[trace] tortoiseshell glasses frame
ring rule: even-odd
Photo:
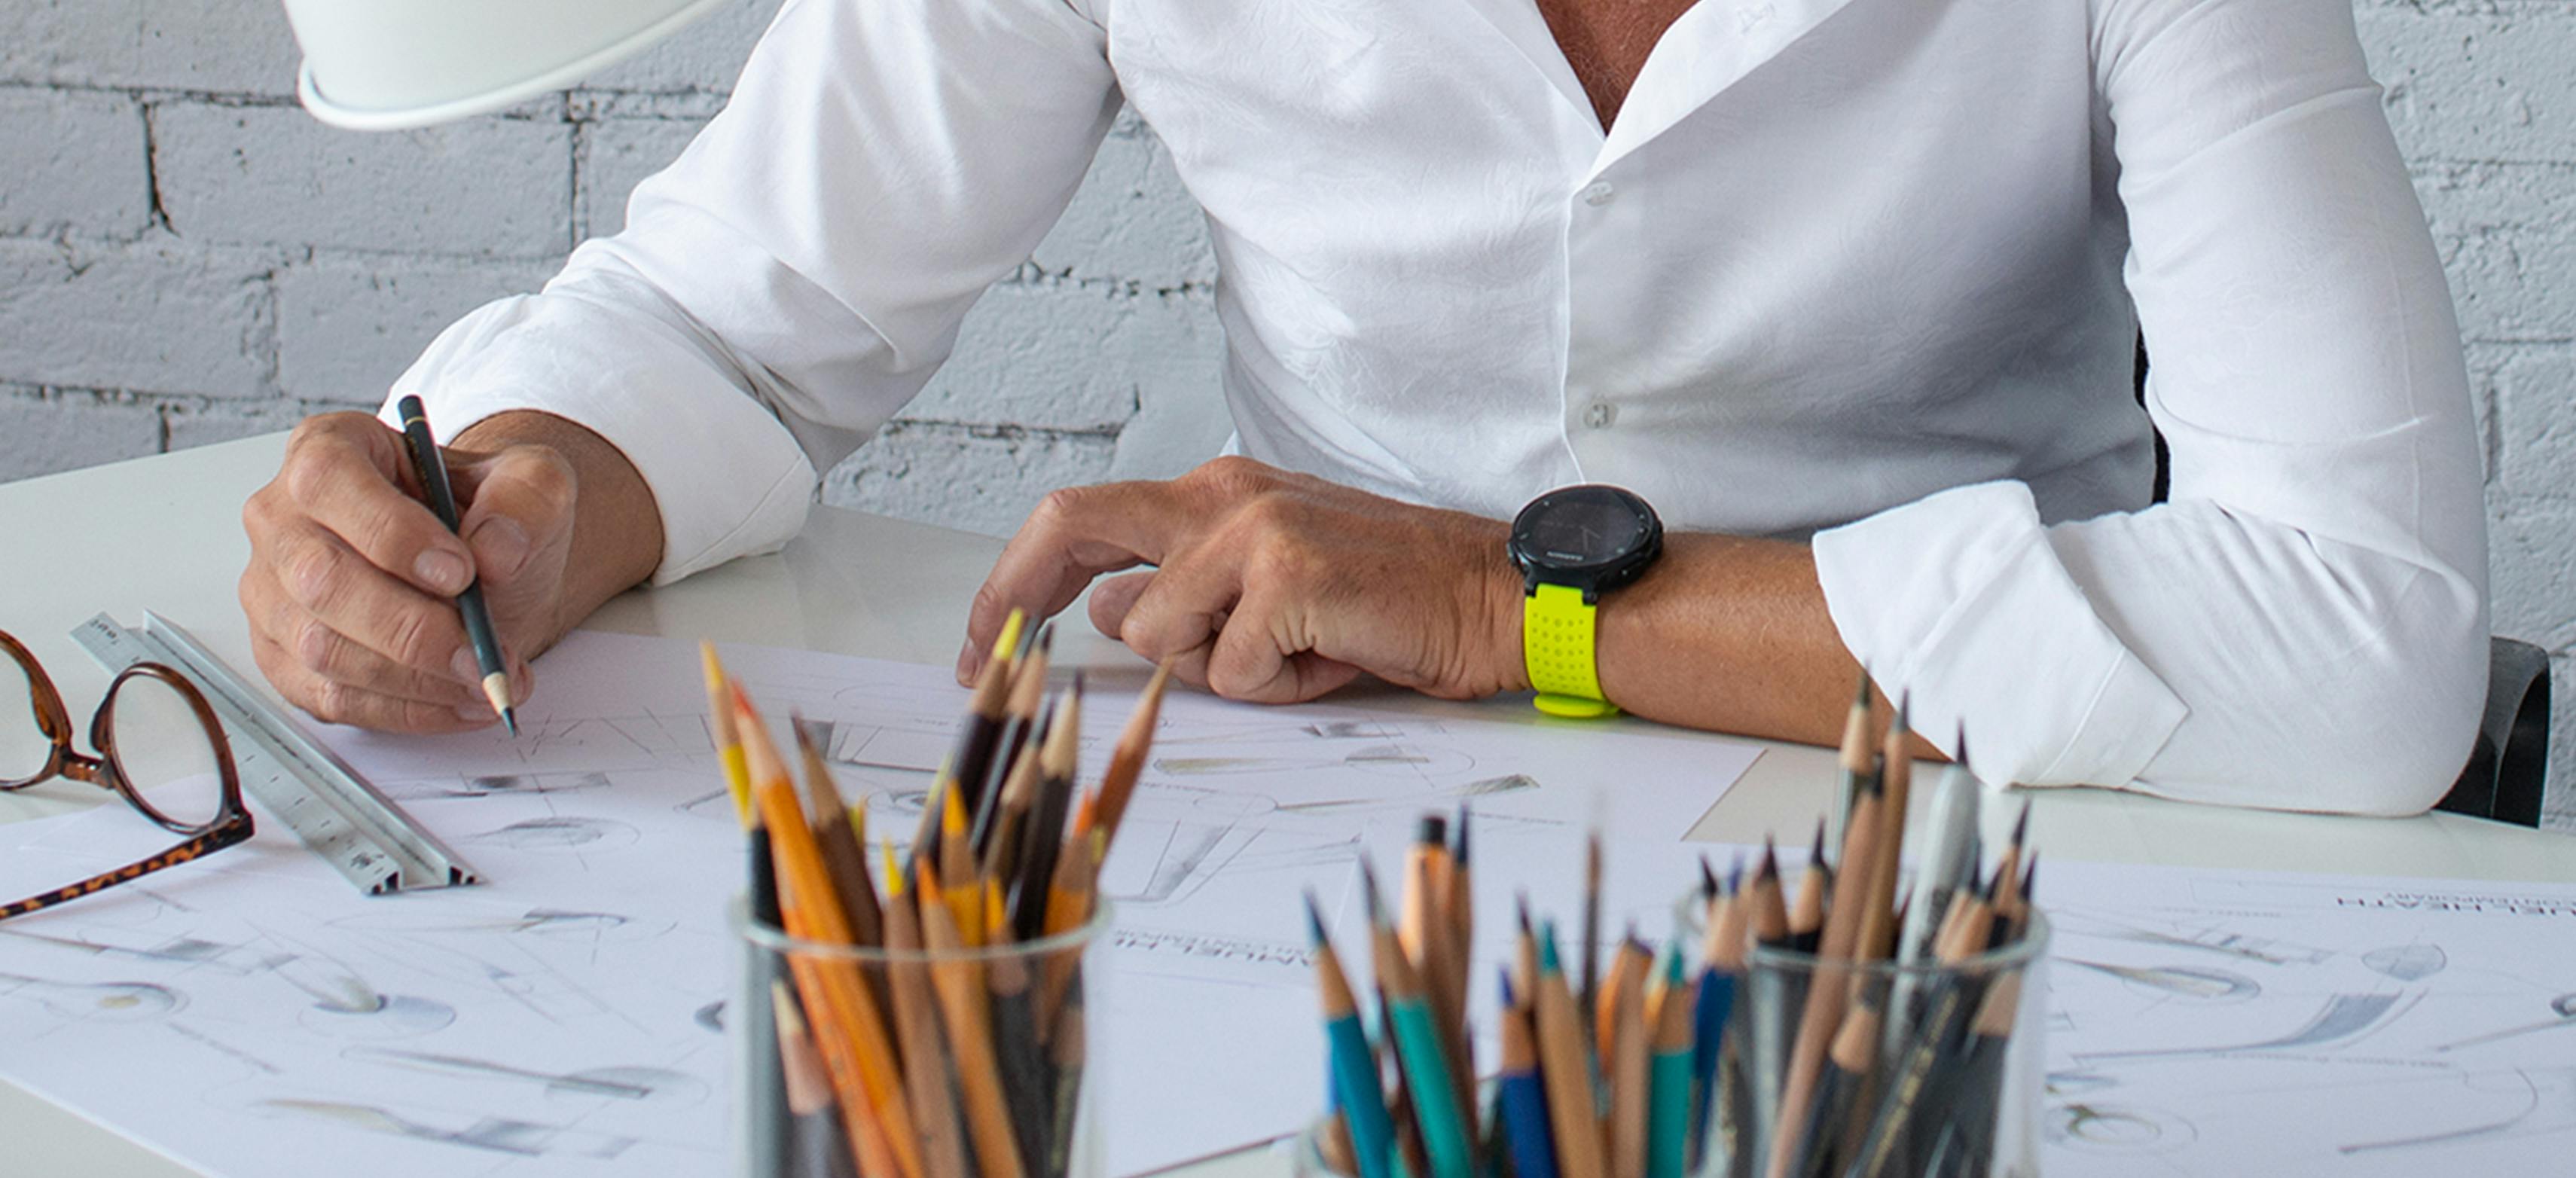
[[[28,684],[36,725],[51,744],[48,759],[31,777],[0,781],[0,792],[18,791],[58,777],[86,783],[114,792],[147,819],[185,840],[168,851],[39,895],[0,906],[0,920],[28,914],[115,886],[248,840],[254,832],[253,819],[243,803],[237,768],[219,719],[199,689],[176,670],[158,663],[139,663],[123,670],[113,680],[90,724],[90,742],[98,755],[84,755],[75,749],[72,722],[58,689],[28,649],[5,631],[0,631],[0,656],[15,664],[0,663],[0,676],[22,671]],[[219,782],[219,804],[213,817],[200,824],[172,818],[146,798],[127,772],[116,746],[114,712],[125,686],[140,679],[154,680],[176,692],[190,706],[210,745]],[[0,717],[0,723],[14,723],[14,717]]]

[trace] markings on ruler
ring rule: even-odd
[[[202,690],[224,724],[245,789],[363,893],[375,894],[477,883],[478,873],[354,769],[276,708],[182,628],[147,610],[143,627],[128,629],[103,612],[73,631],[73,638],[112,673],[139,662],[160,662],[182,673]]]

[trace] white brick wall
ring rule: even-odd
[[[565,94],[449,128],[377,137],[327,130],[293,107],[295,51],[276,0],[0,0],[0,480],[282,428],[312,409],[370,403],[439,328],[472,305],[540,283],[574,241],[619,228],[626,193],[681,148],[715,110],[778,0],[737,0],[668,43]],[[2487,437],[2497,630],[2547,644],[2558,660],[2557,821],[2576,820],[2576,414],[2576,4],[2563,0],[2356,0],[2357,16],[2458,298]],[[955,360],[880,438],[826,478],[826,500],[996,532],[1011,529],[1038,494],[1066,482],[1174,472],[1212,451],[1225,436],[1206,229],[1149,132],[1122,119],[1063,223],[971,314]]]

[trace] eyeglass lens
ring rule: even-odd
[[[52,743],[38,723],[35,703],[37,693],[28,669],[0,649],[0,783],[19,781],[41,773],[52,753]]]
[[[198,830],[212,824],[222,811],[222,795],[216,749],[191,701],[170,683],[155,677],[140,675],[126,678],[112,699],[102,743],[146,806],[174,825]]]

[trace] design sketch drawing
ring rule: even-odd
[[[2576,940],[2560,915],[2576,887],[2529,885],[2531,904],[2424,903],[2435,883],[2061,863],[2051,871],[2055,905],[2044,1169],[2055,1174],[2172,1174],[2227,1172],[2422,1174],[2428,1165],[2497,1173],[2550,1173],[2576,1145],[2576,1037],[2553,1034],[2576,1024]],[[2462,884],[2457,891],[2487,897],[2506,885]]]
[[[580,632],[545,656],[545,692],[521,708],[522,740],[491,733],[408,739],[327,727],[316,733],[430,830],[472,852],[488,880],[475,888],[364,898],[267,822],[244,855],[218,857],[0,926],[0,1073],[213,1175],[543,1178],[560,1172],[715,1173],[731,1169],[726,1122],[733,1046],[725,1036],[739,946],[726,909],[742,878],[742,834],[712,746],[695,644]],[[1310,1010],[1299,893],[1342,894],[1365,836],[1466,801],[1499,826],[1579,828],[1608,791],[1610,821],[1667,840],[1693,822],[1758,753],[1742,744],[1614,726],[1572,745],[1535,724],[1432,720],[1325,706],[1273,710],[1177,693],[1163,711],[1161,763],[1148,768],[1101,886],[1122,916],[1101,1040],[1157,1053],[1188,1090],[1112,1084],[1109,1100],[1202,1102],[1211,1116],[1180,1118],[1175,1133],[1112,1140],[1109,1173],[1129,1175],[1248,1143],[1239,1109],[1279,1107],[1289,1130],[1300,1110],[1260,1093],[1317,1090],[1302,1074],[1312,1027],[1277,1010]],[[909,838],[930,772],[946,752],[966,698],[945,670],[785,651],[726,649],[728,666],[773,715],[795,709],[824,728],[826,753],[875,840]],[[0,856],[0,885],[34,893],[122,850],[115,827],[83,814],[22,824]],[[1094,690],[1080,777],[1096,782],[1133,694]],[[1191,1036],[1120,1032],[1116,1019],[1160,1020],[1177,1007],[1195,1012]],[[245,1115],[290,1127],[298,1148],[281,1156],[274,1133],[240,1132]],[[1162,998],[1122,1009],[1119,990]],[[1291,1062],[1243,1074],[1242,1059]]]

